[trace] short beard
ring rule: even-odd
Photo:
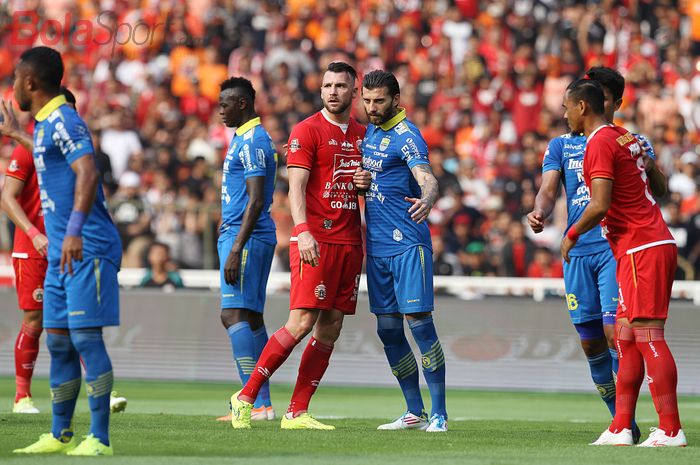
[[[331,110],[326,104],[324,100],[323,104],[325,110],[332,114],[341,114],[345,112],[350,106],[351,102],[343,104],[336,110]]]
[[[21,111],[25,112],[30,111],[31,107],[31,101],[27,100],[23,101],[17,101],[19,107]]]

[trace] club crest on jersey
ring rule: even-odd
[[[11,172],[15,172],[19,170],[19,166],[17,160],[15,160],[13,159],[8,167],[8,171]]]
[[[355,145],[356,145],[356,149],[359,151],[361,150],[362,140],[363,139],[357,139]]]
[[[32,297],[34,301],[39,303],[43,302],[44,291],[43,288],[38,288],[33,291],[32,296]]]
[[[289,145],[289,150],[293,153],[294,153],[301,149],[302,147],[297,138],[294,139],[293,138]]]
[[[324,300],[326,297],[326,286],[323,284],[319,284],[314,290],[314,294],[317,299],[320,300]]]
[[[397,229],[394,229],[393,232],[393,240],[399,242],[403,239],[403,235],[401,231]]]
[[[390,142],[390,138],[389,137],[385,137],[381,140],[379,148],[381,150],[379,151],[384,151],[389,146]]]
[[[324,229],[330,230],[332,227],[333,222],[329,219],[324,219],[323,221],[323,225]]]

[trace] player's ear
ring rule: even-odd
[[[397,93],[397,94],[393,96],[392,103],[393,107],[398,108],[400,100],[400,94]]]
[[[621,98],[614,102],[614,109],[615,111],[619,110],[623,102],[623,99]]]

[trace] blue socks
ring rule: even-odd
[[[110,394],[113,386],[113,374],[111,362],[104,343],[101,329],[77,329],[70,332],[70,338],[75,348],[82,358],[85,364],[86,389],[91,413],[91,422],[90,433],[104,444],[109,445]]]
[[[591,357],[587,357],[588,362],[592,378],[599,392],[602,399],[605,403],[613,417],[615,416],[615,382],[613,377],[612,358],[610,352],[606,351],[598,355]]]
[[[408,411],[417,416],[422,416],[424,406],[421,396],[419,385],[418,370],[416,360],[405,336],[403,322],[403,317],[395,317],[378,315],[377,320],[377,332],[384,346],[384,350],[393,374],[397,379],[401,388],[406,401]]]
[[[433,321],[432,316],[420,319],[412,319],[408,321],[411,330],[414,338],[421,352],[422,356],[423,373],[431,395],[432,406],[431,417],[435,414],[439,414],[447,418],[445,399],[445,358],[436,331]]]
[[[81,368],[79,355],[71,340],[70,336],[47,332],[46,343],[51,356],[50,365],[50,385],[52,401],[52,427],[51,431],[54,437],[64,442],[68,442],[73,436],[71,423],[81,383]]]
[[[268,335],[264,325],[252,332],[254,343],[254,355],[256,363],[259,358],[261,353],[268,341]],[[263,406],[271,406],[271,404],[269,381],[266,381],[261,388],[254,404],[254,408],[259,408]]]
[[[233,352],[233,356],[236,363],[242,384],[245,385],[255,367],[254,346],[253,334],[249,324],[246,320],[230,326],[227,330],[230,339]]]
[[[616,378],[618,372],[619,366],[619,361],[618,354],[617,350],[613,349],[609,349],[609,352],[612,359],[612,370]]]

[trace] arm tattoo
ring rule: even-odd
[[[421,164],[416,166],[411,170],[414,177],[418,183],[421,189],[421,200],[431,208],[434,204],[438,197],[438,186],[437,181],[429,164]]]

